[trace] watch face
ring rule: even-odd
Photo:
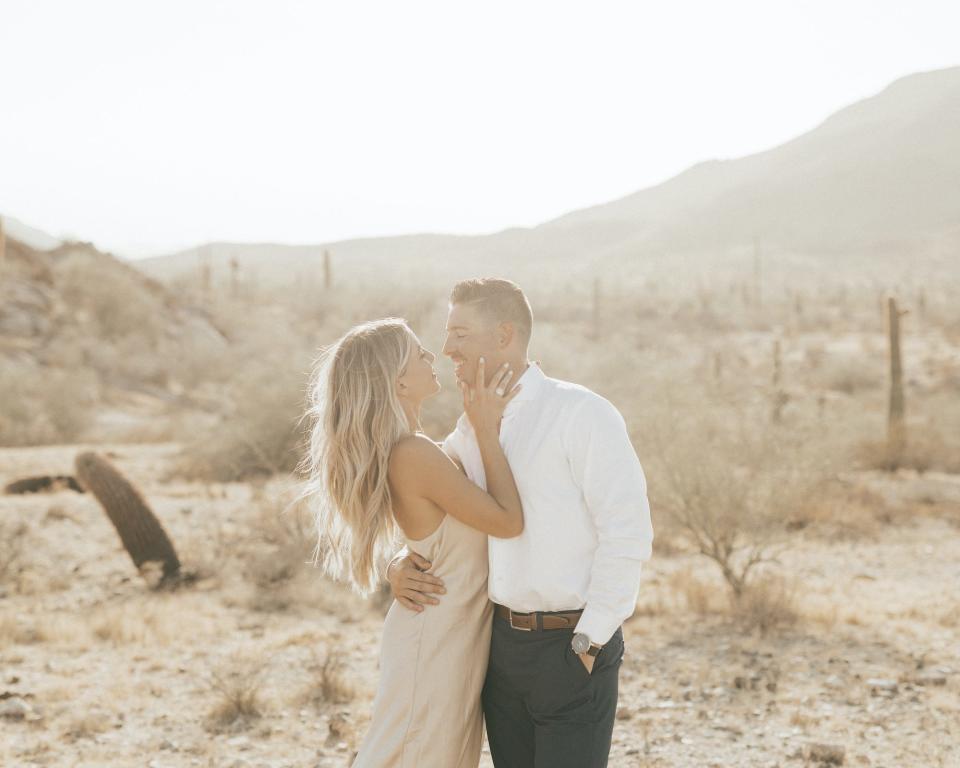
[[[584,634],[581,633],[574,636],[572,642],[572,648],[577,654],[581,654],[587,651],[590,646],[589,638]]]

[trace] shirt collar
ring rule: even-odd
[[[535,399],[546,377],[537,362],[530,362],[529,366],[516,383],[522,386],[520,391],[507,406],[506,412],[509,412],[515,403]]]

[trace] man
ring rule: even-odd
[[[642,563],[650,557],[653,536],[644,475],[620,413],[607,400],[581,386],[549,378],[526,357],[533,324],[530,305],[520,288],[510,281],[490,278],[458,282],[451,294],[443,352],[454,362],[458,382],[474,382],[479,357],[485,358],[486,370],[493,372],[505,363],[521,373],[521,390],[505,410],[499,436],[515,477],[524,509],[524,532],[514,539],[489,538],[489,596],[495,606],[489,665],[482,698],[489,744],[496,768],[593,768],[607,765],[617,702],[619,669],[624,649],[621,625],[635,610]],[[412,610],[427,610],[443,590],[440,581],[425,572],[431,565],[412,553],[388,567],[388,577],[397,600]],[[484,472],[477,443],[467,419],[461,418],[443,448],[461,463],[470,480],[485,488]]]

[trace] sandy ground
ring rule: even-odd
[[[95,498],[68,491],[0,498],[3,541],[0,590],[0,765],[7,767],[220,766],[231,768],[347,766],[366,722],[375,685],[382,602],[362,603],[308,568],[284,572],[283,562],[298,562],[271,523],[283,487],[165,482],[163,476],[177,445],[97,445],[139,486],[170,533],[186,566],[208,574],[193,587],[172,593],[151,592],[136,572]],[[793,577],[801,619],[792,626],[762,636],[730,618],[712,563],[669,547],[659,550],[646,570],[637,614],[626,626],[627,653],[622,671],[620,706],[610,763],[611,767],[812,766],[811,744],[843,747],[843,765],[929,768],[960,765],[960,478],[924,477],[860,477],[892,497],[896,515],[854,524],[819,521],[794,534],[782,568]],[[78,445],[0,450],[0,483],[32,474],[71,472]],[[230,720],[245,683],[253,693],[250,714]],[[695,611],[688,600],[691,585],[705,589],[705,602]]]

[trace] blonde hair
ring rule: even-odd
[[[391,553],[400,532],[392,513],[388,475],[389,457],[396,441],[412,432],[396,392],[397,381],[417,347],[414,336],[404,320],[389,318],[357,325],[321,354],[314,366],[309,390],[307,415],[313,417],[308,454],[304,462],[308,475],[301,498],[307,498],[314,508],[318,539],[313,555],[313,565],[321,564],[326,573],[338,579],[347,578],[359,593],[368,594],[378,586],[378,565]]]

